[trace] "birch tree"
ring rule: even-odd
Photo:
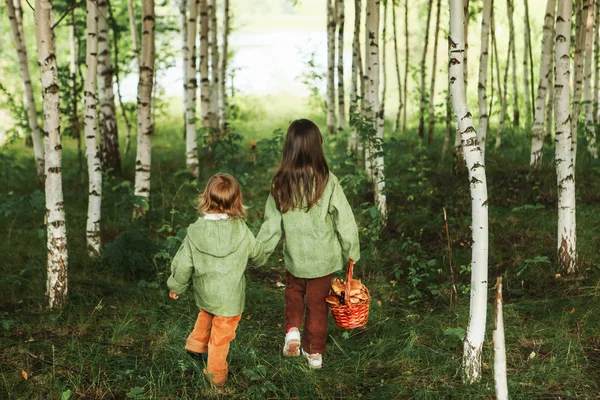
[[[40,184],[44,183],[44,147],[40,133],[37,116],[34,96],[30,76],[25,38],[23,34],[22,21],[22,12],[20,0],[6,0],[7,10],[9,18],[13,40],[16,49],[23,86],[24,98],[24,104],[27,111],[27,116],[33,144],[34,155],[36,160],[37,174]]]
[[[200,88],[201,104],[200,104],[202,124],[203,128],[209,128],[211,125],[210,116],[210,90],[209,67],[209,28],[208,24],[209,20],[208,8],[208,4],[207,0],[200,0],[199,4],[200,22],[200,68],[199,68],[201,83]]]
[[[209,0],[208,8],[209,18],[209,44],[211,72],[210,87],[210,104],[209,119],[211,128],[218,129],[219,125],[218,117],[219,115],[218,101],[220,88],[219,81],[219,57],[217,33],[218,33],[216,0]]]
[[[183,136],[186,140],[187,130],[187,90],[189,77],[188,76],[189,53],[188,46],[188,27],[187,18],[188,20],[187,11],[187,0],[180,0],[179,6],[180,18],[180,24],[182,43],[181,50],[183,57],[183,88],[184,110],[183,115],[185,123],[184,122]]]
[[[594,58],[593,62],[594,80],[592,100],[593,106],[593,112],[594,122],[597,123],[599,118],[598,117],[598,98],[600,91],[600,0],[594,0],[594,27],[593,31],[594,43]]]
[[[48,0],[36,0],[34,14],[37,51],[42,86],[43,114],[43,126],[46,174],[45,179],[45,197],[47,240],[47,265],[46,298],[49,309],[62,308],[66,300],[68,279],[67,278],[68,256],[62,184],[61,146],[60,129],[58,71],[56,59],[55,44],[51,26],[52,14],[52,3]]]
[[[186,164],[195,179],[199,177],[199,166],[196,136],[196,100],[197,86],[196,37],[196,31],[199,0],[190,0],[190,10],[187,25],[187,41],[185,51],[187,57],[186,72],[187,80],[185,96],[186,111],[185,115],[186,129]]]
[[[139,68],[141,67],[140,54],[139,35],[136,22],[136,17],[134,5],[134,0],[127,0],[128,11],[129,19],[129,23],[132,40],[133,45],[133,49],[135,56],[136,60],[136,64],[139,72]]]
[[[79,106],[79,90],[77,77],[78,67],[79,41],[76,28],[75,15],[75,10],[71,10],[71,24],[69,29],[70,51],[70,65],[69,65],[71,92],[71,110],[70,114],[71,124],[71,128],[77,141],[78,160],[79,172],[81,173],[83,169],[82,161],[81,137],[78,104]]]
[[[516,69],[516,47],[514,23],[514,0],[507,0],[507,8],[509,24],[509,39],[512,43],[510,54],[509,53],[510,62],[507,60],[511,67],[512,73],[513,94],[512,98],[513,116],[513,122],[514,126],[519,126],[520,117],[519,106],[518,89]],[[501,142],[497,140],[496,143],[496,148],[500,147]]]
[[[398,109],[394,125],[394,132],[398,134],[400,127],[400,121],[401,115],[403,108],[403,93],[400,68],[400,60],[398,48],[398,34],[396,18],[396,7],[393,3],[392,12],[393,38],[395,61],[396,78],[398,85],[398,92],[399,96]]]
[[[102,189],[102,175],[97,135],[97,126],[98,120],[96,91],[97,87],[98,59],[99,37],[98,33],[99,15],[99,7],[91,0],[87,0],[87,28],[86,61],[87,68],[84,87],[85,99],[84,126],[88,172],[88,208],[86,228],[86,239],[88,255],[94,257],[99,255],[101,246],[100,233]]]
[[[481,30],[481,50],[479,68],[478,98],[479,112],[478,141],[480,146],[483,159],[485,160],[485,153],[487,134],[487,130],[489,121],[489,117],[487,107],[487,80],[488,58],[489,33],[492,5],[492,0],[484,0],[483,4]]]
[[[138,98],[137,102],[138,118],[138,136],[136,162],[135,185],[135,195],[147,201],[150,195],[151,161],[151,137],[153,130],[151,111],[151,107],[154,77],[155,47],[155,23],[154,0],[142,0],[142,33],[140,75],[138,85]],[[136,204],[134,211],[134,217],[139,217],[144,215],[147,208],[140,204]]]
[[[120,171],[120,165],[121,163],[119,151],[118,130],[116,118],[115,98],[113,88],[113,66],[111,58],[110,37],[108,19],[107,3],[106,0],[98,0],[94,5],[98,10],[98,30],[97,45],[98,49],[97,62],[98,66],[97,70],[98,76],[98,93],[100,109],[99,118],[102,158],[102,166],[105,168],[112,168],[116,171]]]
[[[470,312],[469,323],[464,343],[463,370],[464,379],[468,382],[472,383],[480,379],[481,373],[481,352],[485,334],[487,303],[488,249],[488,207],[486,176],[482,153],[477,140],[477,134],[467,105],[464,81],[464,16],[462,0],[450,0],[449,64],[449,76],[454,113],[458,129],[461,135],[465,159],[468,170],[471,196],[472,212],[472,242]]]
[[[373,128],[375,132],[374,138],[367,148],[366,160],[371,160],[371,167],[373,175],[373,179],[375,199],[375,205],[380,212],[384,221],[387,216],[387,211],[386,196],[384,192],[385,187],[384,164],[384,158],[381,148],[383,141],[383,121],[384,117],[379,98],[379,50],[380,46],[379,37],[380,5],[380,0],[367,0],[366,10],[365,41],[365,73],[367,78],[365,81],[365,117],[368,122],[373,123]]]
[[[228,44],[230,29],[229,0],[224,0],[223,28],[222,49],[220,57],[220,63],[219,67],[220,77],[219,84],[220,82],[219,99],[219,113],[220,129],[223,134],[227,134],[229,129],[227,118],[227,109],[228,105],[227,101],[226,82],[228,63]]]
[[[493,336],[494,358],[494,377],[496,393],[496,398],[499,400],[508,400],[508,393],[506,367],[506,351],[504,330],[503,311],[502,282],[502,277],[497,277],[496,288],[495,312]]]
[[[428,0],[427,13],[427,18],[425,26],[425,36],[421,61],[420,68],[420,103],[419,122],[419,126],[418,131],[419,137],[424,137],[424,133],[425,129],[424,124],[425,111],[426,95],[426,64],[429,36],[430,24],[432,9],[433,0]]]
[[[410,56],[409,35],[408,20],[409,22],[408,13],[408,4],[409,0],[405,0],[404,5],[405,28],[404,32],[405,40],[405,66],[404,83],[403,90],[404,88],[403,101],[404,106],[403,115],[403,132],[406,132],[407,126],[407,116],[408,94],[408,80],[409,68]]]
[[[534,122],[532,130],[532,145],[530,161],[530,168],[536,170],[541,167],[542,158],[543,136],[544,123],[546,116],[545,110],[547,93],[552,72],[551,67],[552,49],[554,29],[554,20],[556,5],[556,0],[547,0],[544,22],[540,68],[539,81],[535,105]]]
[[[531,109],[532,105],[529,81],[529,64],[528,60],[530,40],[529,33],[529,23],[528,12],[524,12],[524,33],[523,37],[524,41],[523,50],[523,83],[526,112],[525,125],[529,126],[531,119]],[[523,0],[525,10],[528,10],[528,0]]]
[[[587,15],[584,15],[582,8],[582,0],[574,0],[575,12],[574,10],[576,21],[575,30],[574,55],[574,62],[575,72],[573,82],[573,101],[572,99],[573,109],[571,115],[571,149],[573,161],[575,164],[577,150],[578,132],[578,124],[579,120],[583,78],[583,67],[585,39],[585,30],[583,26],[583,21],[586,20]]]
[[[546,111],[546,127],[544,139],[547,143],[552,143],[554,126],[554,101],[555,97],[554,88],[555,78],[553,54],[555,49],[554,44],[554,40],[555,32],[553,28],[551,52],[550,69],[548,85],[548,89]]]
[[[585,23],[585,54],[584,77],[584,104],[585,124],[588,141],[588,151],[593,158],[597,158],[596,137],[594,122],[592,88],[592,45],[593,37],[594,15],[594,5],[593,0],[585,0],[584,10],[585,8],[587,10],[583,13],[587,16]]]
[[[327,102],[327,125],[328,133],[332,135],[335,131],[336,119],[335,112],[335,89],[334,85],[335,55],[335,26],[336,28],[334,9],[334,2],[337,0],[327,0]]]
[[[337,51],[337,71],[338,105],[338,130],[342,131],[346,129],[345,97],[344,82],[344,58],[343,54],[344,44],[344,22],[345,17],[344,8],[344,0],[335,0],[337,5],[338,42]]]
[[[354,0],[354,28],[352,50],[352,62],[351,77],[350,98],[349,113],[352,118],[359,111],[358,106],[359,89],[358,88],[360,82],[361,84],[361,96],[364,101],[363,93],[364,89],[363,80],[364,73],[363,72],[360,42],[361,11],[362,4],[361,0]],[[356,127],[352,127],[347,149],[356,153],[359,149],[359,136]]]
[[[558,0],[557,9],[555,46],[555,143],[556,149],[555,154],[558,194],[558,232],[557,239],[558,258],[562,270],[568,273],[576,273],[577,265],[575,195],[575,165],[571,148],[572,142],[572,136],[570,120],[570,43],[572,0]]]
[[[501,145],[502,135],[505,122],[506,118],[507,102],[508,92],[508,80],[509,70],[511,63],[510,61],[512,52],[515,44],[513,38],[509,38],[509,42],[507,55],[504,73],[503,80],[503,85],[501,107],[500,117],[498,130],[496,135],[495,148],[498,149]]]
[[[463,57],[464,68],[463,72],[465,85],[465,93],[467,93],[468,79],[468,60],[469,38],[468,31],[470,20],[470,15],[469,10],[470,0],[463,0],[464,27],[464,59]]]
[[[437,59],[438,41],[440,21],[441,0],[437,0],[436,10],[436,21],[434,33],[433,58],[432,70],[430,88],[429,93],[429,108],[428,131],[428,144],[432,144],[433,140],[435,123],[435,85],[437,73],[436,66],[437,68]]]

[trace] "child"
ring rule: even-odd
[[[311,368],[321,368],[325,349],[328,318],[328,306],[325,300],[329,293],[333,273],[341,269],[345,260],[359,260],[360,252],[357,226],[350,206],[337,179],[329,170],[323,151],[321,133],[314,123],[305,119],[293,121],[288,129],[279,167],[272,181],[271,191],[266,204],[265,219],[257,239],[265,244],[265,251],[267,255],[273,252],[281,237],[285,236],[284,253],[286,271],[285,306],[285,322],[286,334],[283,351],[285,356],[300,356],[300,346]],[[304,319],[304,329],[301,341],[299,329]]]
[[[200,196],[198,210],[203,216],[189,227],[185,238],[172,263],[172,273],[167,282],[171,298],[176,299],[188,286],[189,279],[193,275],[193,287],[196,303],[200,310],[194,329],[187,339],[185,348],[191,356],[198,359],[207,357],[207,365],[203,372],[209,381],[216,386],[222,387],[226,383],[228,370],[227,357],[231,340],[235,339],[235,332],[244,307],[245,295],[245,280],[244,273],[249,257],[257,265],[263,265],[266,259],[262,243],[257,241],[242,219],[246,216],[239,184],[232,176],[225,174],[216,174],[210,178],[204,191]]]

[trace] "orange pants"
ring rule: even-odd
[[[208,360],[205,374],[211,383],[217,386],[223,386],[227,379],[228,368],[227,357],[230,347],[230,343],[235,337],[235,332],[242,315],[231,317],[223,317],[211,314],[201,309],[193,330],[187,339],[185,348],[195,353],[208,353]]]

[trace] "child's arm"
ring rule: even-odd
[[[352,210],[349,204],[340,184],[336,182],[332,194],[329,211],[332,215],[334,224],[342,249],[342,253],[345,258],[355,261],[360,260],[360,247],[358,230]]]
[[[281,239],[282,231],[282,222],[281,213],[277,209],[274,198],[269,194],[265,208],[264,222],[256,239],[264,244],[265,261],[271,254]]]
[[[172,274],[168,279],[167,284],[170,290],[176,297],[170,294],[170,297],[175,299],[186,290],[190,278],[193,270],[193,262],[191,252],[190,243],[187,237],[184,240],[172,262],[171,267]]]
[[[250,231],[248,228],[248,233],[250,236],[251,240],[249,257],[253,264],[258,267],[264,265],[266,262],[268,257],[264,250],[264,246],[262,242],[258,241]]]

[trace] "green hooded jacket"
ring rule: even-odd
[[[318,202],[306,212],[306,207],[299,209],[294,209],[282,214],[277,208],[273,196],[269,195],[265,208],[265,220],[257,237],[259,241],[264,242],[266,255],[270,255],[276,247],[282,236],[284,236],[284,256],[286,269],[294,276],[300,278],[316,278],[325,276],[343,268],[344,262],[350,259],[356,261],[360,258],[359,234],[353,213],[337,177],[330,172],[325,190]]]
[[[208,220],[201,217],[194,223],[188,227],[187,234],[171,265],[172,275],[168,278],[167,285],[171,291],[178,295],[184,292],[188,286],[191,276],[196,303],[198,307],[212,314],[225,317],[236,316],[243,312],[245,301],[245,272],[249,257],[258,267],[267,261],[262,242],[257,241],[243,220],[237,219]]]

